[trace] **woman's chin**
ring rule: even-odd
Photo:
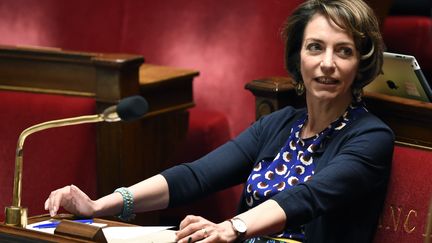
[[[351,96],[349,95],[342,95],[339,93],[332,92],[326,91],[320,91],[318,92],[314,92],[307,96],[307,98],[310,101],[325,102],[325,103],[349,101],[351,100]]]

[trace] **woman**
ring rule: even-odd
[[[113,193],[94,201],[73,185],[53,191],[45,203],[45,208],[54,216],[61,206],[73,214],[88,216],[116,215],[127,219],[132,213],[160,209],[181,204],[201,195],[246,181],[238,216],[220,223],[215,223],[198,216],[188,215],[181,223],[176,236],[179,243],[192,242],[231,242],[243,240],[247,242],[285,242],[291,239],[303,242],[371,242],[385,195],[393,149],[393,135],[390,129],[365,109],[361,100],[362,88],[374,79],[381,69],[383,46],[376,19],[371,9],[361,0],[310,0],[299,6],[288,19],[284,32],[286,43],[286,66],[296,81],[296,91],[305,94],[307,108],[298,110],[289,107],[273,113],[259,120],[236,138],[195,162],[176,166],[128,188],[120,188]]]

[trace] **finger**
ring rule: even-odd
[[[198,222],[199,221],[199,217],[198,217],[194,215],[187,215],[181,222],[179,226],[180,231],[181,230],[184,229],[184,228],[192,223]]]
[[[176,232],[176,236],[177,240],[183,239],[188,237],[190,236],[198,230],[200,229],[198,225],[197,225],[199,221],[198,222],[198,217],[192,215],[188,215],[185,219],[184,218],[180,224],[179,231]]]
[[[52,191],[46,202],[47,204],[46,209],[49,210],[50,216],[54,216],[55,214],[53,210],[53,198],[55,198],[58,190],[54,191]]]
[[[44,204],[44,209],[47,210],[51,210],[52,207],[51,204],[52,206],[51,197],[52,199],[51,195],[50,193],[50,195],[46,200]]]
[[[207,239],[209,236],[209,232],[204,228],[201,229],[197,231],[193,234],[192,235],[192,239],[194,239],[196,240],[192,242],[210,242],[212,241],[207,241]]]
[[[196,233],[199,233],[201,236],[201,240],[200,240],[196,242],[205,242],[209,239],[208,238],[210,235],[206,228],[202,228],[199,232]]]
[[[176,242],[181,243],[188,243],[195,242],[201,239],[200,237],[195,234],[197,233],[193,233],[177,240],[176,241]]]
[[[192,237],[193,234],[196,230],[192,227],[194,226],[189,225],[184,228],[176,232],[176,240],[180,242],[184,241],[187,242],[187,238]]]
[[[70,186],[66,186],[53,192],[51,196],[50,194],[50,204],[51,202],[50,209],[50,216],[52,217],[56,215],[58,210],[62,204],[61,204],[66,198],[68,193],[70,193]]]
[[[199,224],[191,224],[185,228],[180,232],[178,232],[177,236],[178,242],[188,242],[190,237],[191,239],[191,241],[194,242],[207,238],[210,234],[208,233],[210,233],[206,228],[202,228],[204,226],[196,226]],[[201,227],[201,228],[197,228],[197,227]]]
[[[44,209],[47,210],[49,209],[49,196],[45,201],[44,205]]]
[[[187,237],[183,239],[176,240],[177,243],[189,243],[194,242],[192,237],[190,236]]]
[[[209,235],[209,236],[198,241],[195,242],[199,243],[203,243],[218,242],[226,242],[221,240],[222,239],[219,239],[217,235]]]
[[[203,228],[196,233],[200,232],[199,233],[202,237],[203,238],[207,238],[209,235],[209,233],[206,228]]]

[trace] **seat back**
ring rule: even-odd
[[[375,243],[400,242],[423,242],[425,237],[428,209],[432,194],[432,179],[431,175],[432,169],[432,149],[410,147],[401,145],[396,145],[394,151],[394,155],[390,180],[387,195],[382,214],[374,241]]]
[[[391,174],[387,194],[379,224],[373,243],[387,243],[402,242],[400,243],[422,242],[425,240],[426,224],[429,213],[429,206],[432,195],[432,178],[430,175],[432,171],[432,104],[409,99],[374,93],[365,93],[365,101],[368,109],[389,125],[396,135]]]
[[[402,242],[400,243],[423,242],[425,239],[426,225],[432,193],[432,178],[430,175],[432,171],[432,131],[431,127],[432,121],[432,104],[398,97],[375,93],[366,93],[365,100],[368,109],[389,125],[394,132],[396,137],[391,174],[387,194],[379,224],[373,243],[387,243]]]
[[[44,214],[43,207],[44,201],[51,191],[66,185],[75,184],[87,192],[90,197],[95,197],[97,180],[96,173],[96,131],[94,125],[82,125],[68,128],[59,128],[43,131],[30,135],[25,141],[23,149],[23,166],[22,195],[21,206],[28,208],[28,215]],[[95,113],[95,100],[90,98],[8,91],[0,91],[0,101],[2,108],[0,115],[0,125],[1,129],[0,144],[0,207],[11,206],[15,164],[15,153],[17,146],[18,137],[23,130],[29,127],[46,121]],[[0,214],[0,221],[4,220],[4,215]]]

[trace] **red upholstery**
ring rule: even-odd
[[[49,129],[28,136],[24,145],[22,193],[22,206],[27,207],[30,216],[45,213],[43,209],[43,203],[51,190],[70,184],[76,184],[94,198],[96,194],[96,157],[95,130],[94,125],[83,125]],[[92,114],[96,111],[94,99],[70,97],[66,96],[0,91],[0,102],[2,106],[2,112],[0,112],[0,125],[1,129],[0,144],[0,207],[11,206],[15,159],[15,152],[19,134],[25,129],[33,125],[50,120]],[[3,212],[0,216],[0,221],[4,220]]]
[[[198,0],[179,1],[175,0],[156,1],[152,0],[84,0],[64,1],[48,0],[44,1],[34,0],[16,1],[2,1],[0,9],[0,44],[15,45],[31,45],[50,46],[79,51],[136,53],[144,56],[147,63],[200,70],[200,75],[194,83],[194,98],[199,108],[215,110],[225,113],[229,121],[231,133],[236,136],[254,120],[253,96],[243,91],[245,83],[255,78],[271,75],[285,75],[283,56],[283,43],[279,34],[282,25],[286,17],[302,0],[292,0],[288,1],[272,0],[261,1],[239,0],[206,1]]]
[[[190,110],[188,133],[184,145],[183,143],[180,150],[177,154],[176,163],[183,162],[189,162],[199,158],[221,145],[230,139],[230,130],[227,117],[221,112],[205,109],[194,108]]]
[[[227,118],[223,113],[209,110],[195,108],[190,110],[190,116],[189,129],[185,143],[182,146],[173,164],[184,162],[188,162],[199,158],[221,145],[230,139],[230,132]],[[177,225],[186,215],[190,214],[199,215],[216,222],[222,221],[235,215],[242,186],[237,186],[211,195],[201,200],[178,208],[164,210],[161,215],[162,224],[173,225]]]
[[[404,242],[408,243],[415,242],[423,242],[424,238],[425,226],[429,204],[432,194],[432,179],[431,175],[432,167],[432,151],[416,148],[412,148],[400,146],[395,146],[391,177],[386,200],[381,221],[376,234],[374,243],[385,243]]]
[[[390,16],[386,18],[383,31],[383,37],[387,47],[388,51],[413,55],[417,58],[423,71],[431,84],[432,84],[432,20],[430,17],[422,16]]]

